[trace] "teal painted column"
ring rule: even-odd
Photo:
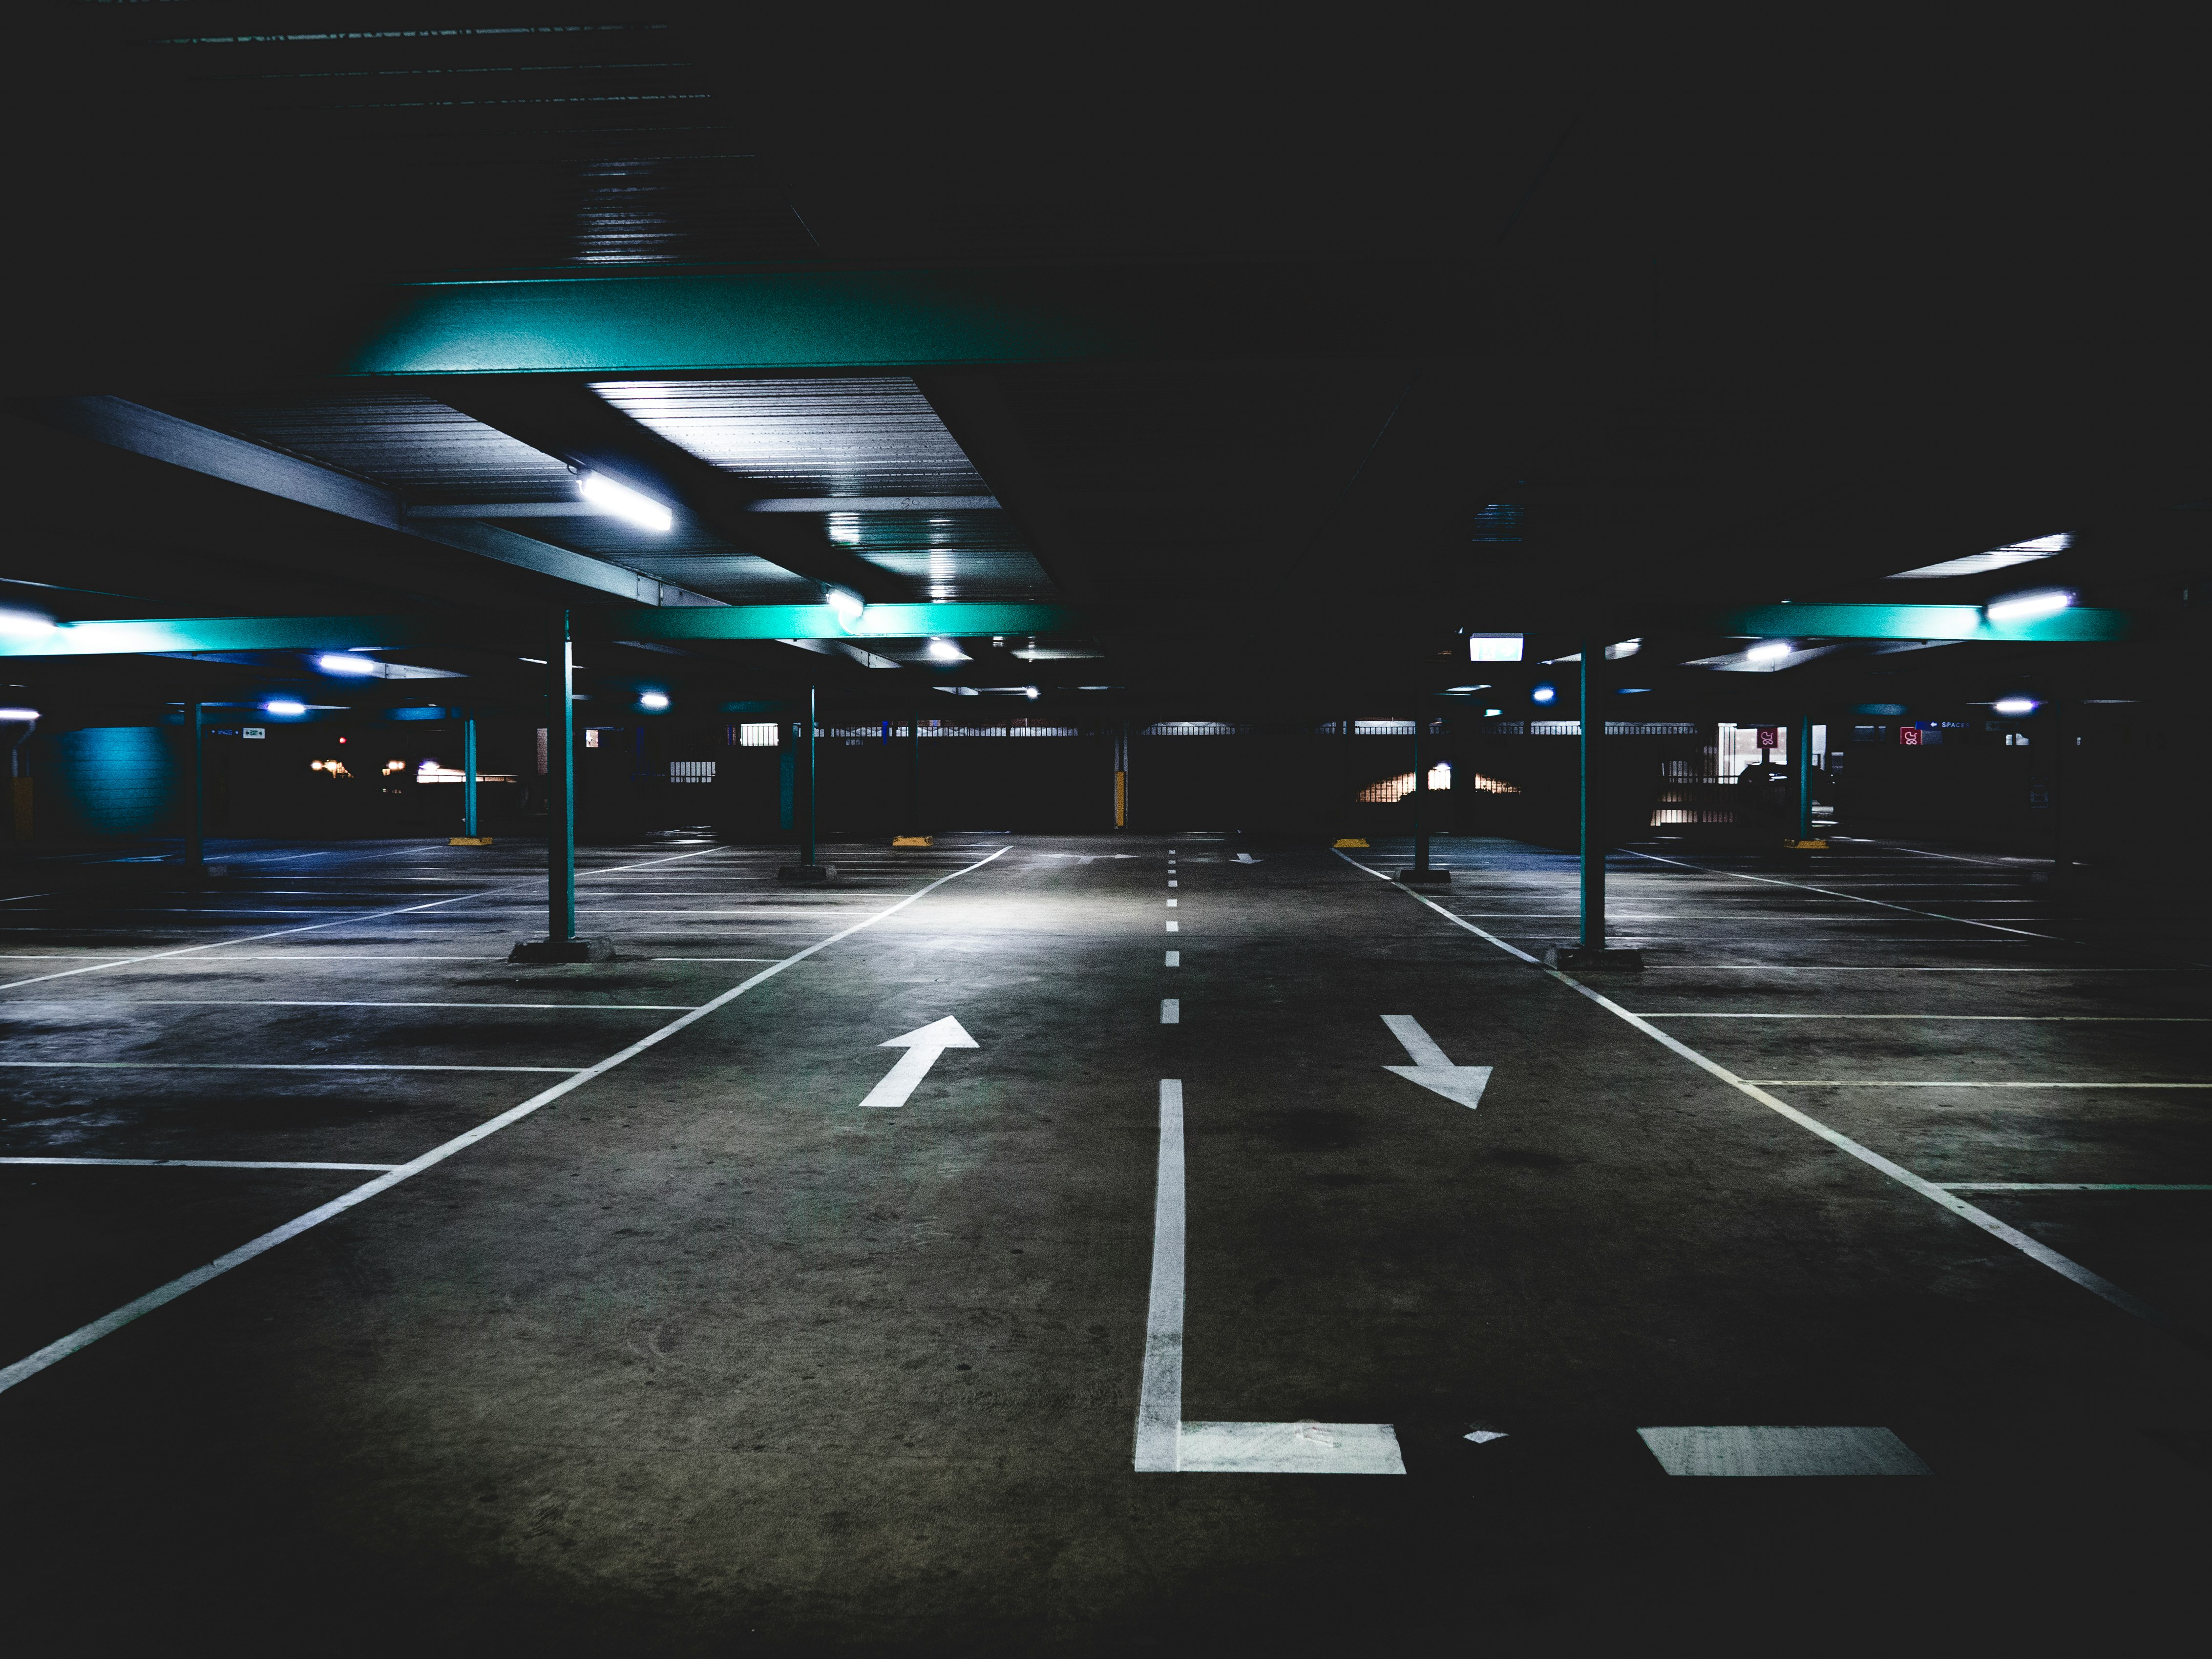
[[[803,798],[804,819],[801,863],[811,866],[817,862],[817,691],[814,684],[809,684],[802,752],[804,763]]]
[[[1813,720],[1809,713],[1803,715],[1797,724],[1796,769],[1797,787],[1796,839],[1802,842],[1813,838],[1812,820]]]
[[[574,673],[569,612],[560,611],[550,657],[548,696],[549,842],[548,940],[560,944],[575,938],[574,855],[575,852],[575,769],[573,687]]]
[[[463,721],[464,758],[464,836],[476,839],[479,835],[477,780],[477,725],[472,710],[465,714]]]
[[[204,877],[205,781],[203,704],[194,701],[187,705],[185,767],[184,859],[188,880],[198,881]]]
[[[1605,949],[1605,856],[1601,810],[1601,777],[1600,744],[1604,723],[1598,705],[1599,665],[1603,660],[1601,643],[1584,643],[1579,665],[1579,816],[1581,947],[1592,951]]]

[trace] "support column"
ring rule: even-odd
[[[922,831],[921,794],[921,726],[918,708],[908,711],[909,757],[907,799],[903,831],[894,835],[892,847],[924,848],[931,846],[933,838]]]
[[[573,653],[569,612],[558,611],[549,652],[547,697],[548,836],[548,903],[546,939],[518,943],[509,960],[529,963],[606,962],[613,958],[612,946],[606,939],[579,938],[575,930],[575,772]]]
[[[802,816],[800,861],[779,867],[778,878],[785,882],[817,884],[835,879],[836,867],[818,862],[817,773],[817,688],[810,683],[805,704],[804,728],[796,751],[804,774],[799,781],[797,805]]]
[[[1639,951],[1609,948],[1606,942],[1606,823],[1603,809],[1603,738],[1605,721],[1601,700],[1605,646],[1601,639],[1586,640],[1579,661],[1578,816],[1580,943],[1570,948],[1552,947],[1544,952],[1544,963],[1555,969],[1640,970],[1643,965]]]
[[[205,820],[204,740],[203,704],[196,701],[186,704],[185,784],[184,793],[184,863],[186,881],[196,884],[205,880],[204,839]]]
[[[1429,748],[1425,742],[1427,720],[1425,696],[1417,690],[1414,695],[1413,747],[1413,826],[1414,859],[1413,867],[1401,873],[1400,880],[1411,886],[1447,885],[1450,878],[1449,871],[1431,869],[1430,858],[1429,798],[1427,765]]]
[[[1796,725],[1795,766],[1797,800],[1795,844],[1800,849],[1809,849],[1818,845],[1814,839],[1812,811],[1813,718],[1809,712],[1802,714]]]
[[[472,841],[480,838],[478,788],[477,722],[474,713],[471,709],[465,714],[463,722],[464,758],[464,837]]]

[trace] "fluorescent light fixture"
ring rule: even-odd
[[[823,595],[825,602],[834,612],[840,626],[850,632],[858,623],[866,609],[866,602],[859,594],[848,588],[835,586],[825,588]]]
[[[2012,696],[1998,699],[1993,705],[1994,711],[1999,714],[2012,717],[2023,717],[2033,714],[2039,706],[2034,699],[2023,696]]]
[[[56,623],[48,618],[29,612],[0,610],[0,634],[29,636],[38,636],[58,631]]]
[[[584,498],[610,514],[655,532],[667,532],[673,527],[673,513],[667,506],[599,473],[587,471],[581,476],[579,487]]]
[[[376,674],[381,665],[374,659],[352,653],[326,653],[317,657],[317,665],[324,672],[334,674],[366,676]]]
[[[1557,694],[1555,687],[1547,684],[1536,685],[1532,690],[1531,695],[1533,700],[1540,703],[1548,703],[1553,701]]]
[[[1446,688],[1447,693],[1458,694],[1471,694],[1492,688],[1487,682]]]
[[[1485,717],[1496,717],[1501,715],[1504,712],[1502,708],[1487,708],[1483,711]]]
[[[1469,634],[1470,660],[1480,662],[1517,662],[1522,660],[1524,636],[1518,634]]]
[[[1617,687],[1617,695],[1637,695],[1649,693],[1654,688],[1637,687]]]
[[[1794,647],[1788,641],[1765,641],[1750,647],[1745,652],[1746,659],[1755,662],[1778,660],[1791,654]]]
[[[1977,574],[2054,556],[2068,550],[2071,543],[2070,534],[2062,532],[2009,544],[1976,554],[1896,573],[1893,579],[1929,579]]]
[[[1990,602],[1984,607],[1985,617],[1993,623],[2025,622],[2056,614],[2071,606],[2075,595],[2063,590],[2045,590],[2012,594]]]
[[[288,699],[271,699],[263,705],[265,713],[277,715],[294,716],[304,714],[307,711],[305,705],[298,701]]]
[[[21,722],[35,721],[40,717],[39,709],[11,706],[11,708],[0,708],[0,722]]]
[[[665,692],[648,690],[641,693],[638,699],[640,706],[644,708],[656,711],[666,709],[670,705],[670,698]]]
[[[1032,685],[1024,688],[1024,695],[1028,699],[1034,700],[1039,698],[1041,695],[1040,689]]]
[[[948,639],[938,638],[931,640],[927,648],[927,653],[931,659],[945,663],[956,663],[971,660],[955,642]]]
[[[1632,657],[1641,650],[1643,641],[1639,638],[1632,638],[1607,646],[1604,653],[1606,659],[1611,660],[1623,659]]]

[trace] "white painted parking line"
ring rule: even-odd
[[[1178,902],[1176,898],[1170,898],[1165,901],[1166,908],[1177,908]]]
[[[1176,920],[1170,919],[1165,921],[1165,931],[1169,933],[1179,933],[1179,922]]]
[[[545,1011],[549,1012],[618,1011],[686,1012],[697,1005],[574,1003],[551,1004],[450,1001],[240,999],[225,1000],[131,998],[117,1000],[134,1006],[324,1007]],[[87,1003],[105,1003],[110,999],[86,999]]]
[[[387,1164],[290,1161],[185,1159],[145,1159],[52,1157],[0,1157],[0,1165],[131,1167],[361,1171],[388,1171],[402,1166]]]
[[[656,1046],[791,967],[917,902],[951,880],[984,866],[1010,849],[1003,847],[980,860],[940,877],[902,900],[781,959],[701,1006],[607,1057],[436,1147],[179,1277],[0,1370],[0,1392],[4,1392],[125,1326],[501,1131]]]
[[[768,963],[781,960],[776,958],[728,957],[655,957],[645,959],[658,962],[690,962],[710,963]]]
[[[1180,967],[1180,951],[1169,951],[1164,953],[1165,957],[1164,965],[1170,968]]]
[[[1180,1002],[1178,999],[1163,999],[1160,1006],[1160,1024],[1176,1024],[1180,1023]]]
[[[2193,971],[2185,968],[2027,967],[1969,965],[1821,964],[1751,963],[1646,963],[1645,972],[1755,971],[1759,972],[1808,972],[2076,974],[2105,973],[2189,975]],[[1884,940],[1885,945],[1908,941]]]
[[[1663,1011],[1642,1012],[1638,1017],[1651,1019],[1830,1020],[1896,1021],[1953,1021],[2004,1023],[2125,1023],[2129,1024],[2212,1023],[2212,1017],[2052,1015],[2049,1016],[1966,1014],[1902,1012],[1882,1013],[1771,1012],[1743,1012]]]
[[[1699,1068],[1875,1170],[1943,1207],[2074,1283],[2147,1322],[2163,1325],[2168,1322],[2159,1310],[2056,1250],[1774,1097],[1571,976],[1554,969],[1542,969],[1553,978],[1620,1018]],[[1541,967],[1534,957],[1339,851],[1339,857],[1522,962]]]
[[[1928,1475],[1932,1471],[1887,1428],[1735,1425],[1639,1428],[1637,1432],[1669,1475],[1712,1477],[1887,1476]]]
[[[2069,942],[2051,935],[1973,919],[1950,916],[1876,899],[1770,877],[1717,869],[1623,848],[1631,856],[1682,869],[1815,893],[1930,919],[2062,943]]]
[[[1944,1190],[2000,1193],[2087,1192],[2212,1192],[2212,1183],[2091,1183],[2072,1182],[1938,1182]]]
[[[1755,1086],[1919,1088],[2195,1090],[2212,1089],[2212,1081],[2146,1081],[1949,1080],[1753,1079],[1742,1080]]]
[[[1166,884],[1170,888],[1176,888],[1179,886],[1179,883],[1176,879],[1170,878]]]
[[[1162,1079],[1159,1087],[1159,1133],[1152,1262],[1143,1370],[1136,1425],[1133,1469],[1140,1473],[1404,1474],[1405,1469],[1393,1425],[1386,1424],[1184,1422],[1182,1419],[1187,1231],[1182,1085],[1179,1079]]]
[[[438,1072],[567,1073],[585,1070],[581,1067],[441,1064],[185,1062],[132,1062],[71,1060],[0,1060],[0,1067],[16,1069],[94,1069],[249,1071]]]

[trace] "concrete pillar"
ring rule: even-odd
[[[1602,714],[1598,706],[1599,666],[1604,660],[1601,644],[1584,643],[1579,665],[1579,760],[1578,819],[1580,860],[1580,947],[1588,952],[1605,950],[1605,856],[1601,801]]]
[[[576,809],[573,656],[569,612],[560,611],[550,655],[548,696],[549,842],[548,943],[557,945],[575,939],[574,865]]]
[[[186,727],[185,748],[185,775],[183,805],[184,826],[184,860],[187,880],[196,882],[204,878],[205,784],[203,705],[196,701],[186,704]]]
[[[474,711],[468,711],[463,718],[464,804],[464,836],[472,839],[479,837],[477,729]]]

